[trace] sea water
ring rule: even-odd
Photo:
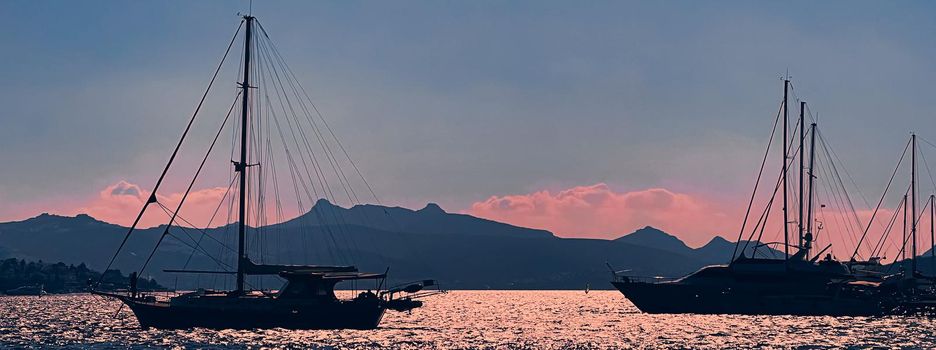
[[[402,349],[595,349],[618,348],[869,348],[936,348],[936,321],[923,317],[817,317],[706,315],[653,315],[641,313],[617,291],[452,291],[426,300],[425,306],[408,313],[388,312],[377,330],[318,330],[300,331],[280,329],[248,330],[214,330],[202,329],[172,330],[141,329],[130,311],[113,300],[86,294],[35,297],[13,296],[0,297],[0,348],[302,348],[343,349],[393,348]]]

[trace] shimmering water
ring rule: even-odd
[[[169,331],[138,329],[135,318],[125,309],[116,317],[117,302],[90,295],[75,295],[38,297],[0,297],[0,347],[142,348],[147,347],[206,348],[251,348],[258,347],[363,349],[368,348],[440,349],[487,348],[524,349],[660,348],[836,348],[843,347],[936,348],[936,321],[927,318],[807,317],[674,315],[642,315],[620,293],[609,291],[593,291],[587,294],[581,291],[456,291],[427,300],[427,306],[408,314],[389,311],[379,330],[293,331],[280,329],[248,331],[219,331],[200,329]]]

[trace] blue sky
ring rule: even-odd
[[[782,90],[781,75],[790,71],[798,97],[806,99],[849,170],[870,198],[880,190],[910,130],[936,141],[934,110],[936,12],[931,2],[823,1],[763,2],[353,1],[258,1],[252,8],[385,202],[418,208],[431,201],[458,212],[492,196],[561,190],[604,182],[619,193],[659,187],[744,206]],[[120,180],[151,187],[207,81],[248,2],[210,1],[124,2],[8,1],[2,3],[0,85],[0,146],[2,219],[26,218],[50,203],[79,204]],[[227,96],[209,99],[208,114],[223,111]],[[171,181],[166,190],[180,191],[186,183]]]

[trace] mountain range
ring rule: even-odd
[[[710,264],[727,263],[735,244],[717,236],[700,248],[691,248],[674,236],[649,226],[612,240],[557,237],[548,231],[521,227],[461,214],[444,212],[438,205],[430,204],[420,210],[374,205],[360,205],[345,209],[321,199],[308,213],[278,224],[248,228],[248,254],[255,263],[318,264],[354,264],[364,271],[383,271],[388,268],[394,282],[434,277],[449,289],[555,289],[610,288],[608,263],[618,269],[628,269],[630,274],[645,276],[681,276]],[[83,263],[94,269],[104,269],[127,231],[126,227],[100,221],[83,214],[72,217],[44,214],[22,221],[0,223],[0,256],[78,264]],[[188,227],[171,227],[143,273],[170,287],[185,288],[208,285],[215,288],[230,288],[233,279],[226,275],[168,274],[165,269],[232,271],[236,244],[236,224],[201,230]],[[111,268],[132,271],[140,269],[167,228],[161,226],[135,230]],[[252,280],[254,287],[278,287],[271,278]]]

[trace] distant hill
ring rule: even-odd
[[[735,243],[731,242],[720,236],[715,236],[704,246],[697,248],[691,248],[676,237],[654,227],[647,226],[620,237],[614,241],[645,247],[653,247],[673,253],[694,258],[706,264],[725,264],[729,262],[735,249]],[[759,246],[756,250],[756,256],[763,258],[780,258],[783,253],[767,247]],[[750,257],[755,254],[755,247],[760,243],[750,242],[744,250],[745,255]],[[740,256],[740,246],[738,253]]]
[[[646,226],[631,233],[615,239],[615,241],[636,245],[650,247],[655,247],[659,249],[677,253],[683,253],[690,248],[683,242],[676,237],[650,226]]]
[[[323,264],[354,264],[367,271],[383,271],[390,266],[390,276],[398,282],[423,278],[436,278],[448,289],[581,289],[588,283],[594,288],[609,288],[607,261],[619,269],[629,269],[635,274],[651,276],[681,276],[708,264],[726,263],[735,245],[719,238],[698,249],[690,248],[675,237],[652,227],[646,227],[614,240],[559,238],[547,231],[520,227],[462,214],[448,213],[433,203],[420,210],[372,205],[344,208],[320,200],[308,213],[283,223],[250,229],[248,233],[248,253],[256,263]],[[61,261],[70,264],[86,263],[90,268],[102,270],[126,232],[127,228],[97,220],[87,215],[72,217],[44,214],[24,221],[0,223],[0,254],[32,260]],[[143,274],[161,281],[172,281],[170,288],[191,288],[195,286],[230,287],[233,279],[223,275],[171,275],[161,271],[165,269],[233,270],[236,226],[230,225],[202,230],[173,227]],[[136,230],[113,267],[126,271],[138,271],[165,227]],[[250,282],[258,287],[270,287],[279,281],[268,279]]]
[[[461,214],[447,213],[435,203],[430,203],[420,210],[414,210],[398,207],[389,207],[374,205],[358,205],[348,209],[341,208],[321,198],[308,213],[286,222],[285,225],[307,225],[322,226],[355,225],[383,231],[438,235],[481,236],[513,237],[524,238],[544,238],[554,236],[549,231],[526,228]]]

